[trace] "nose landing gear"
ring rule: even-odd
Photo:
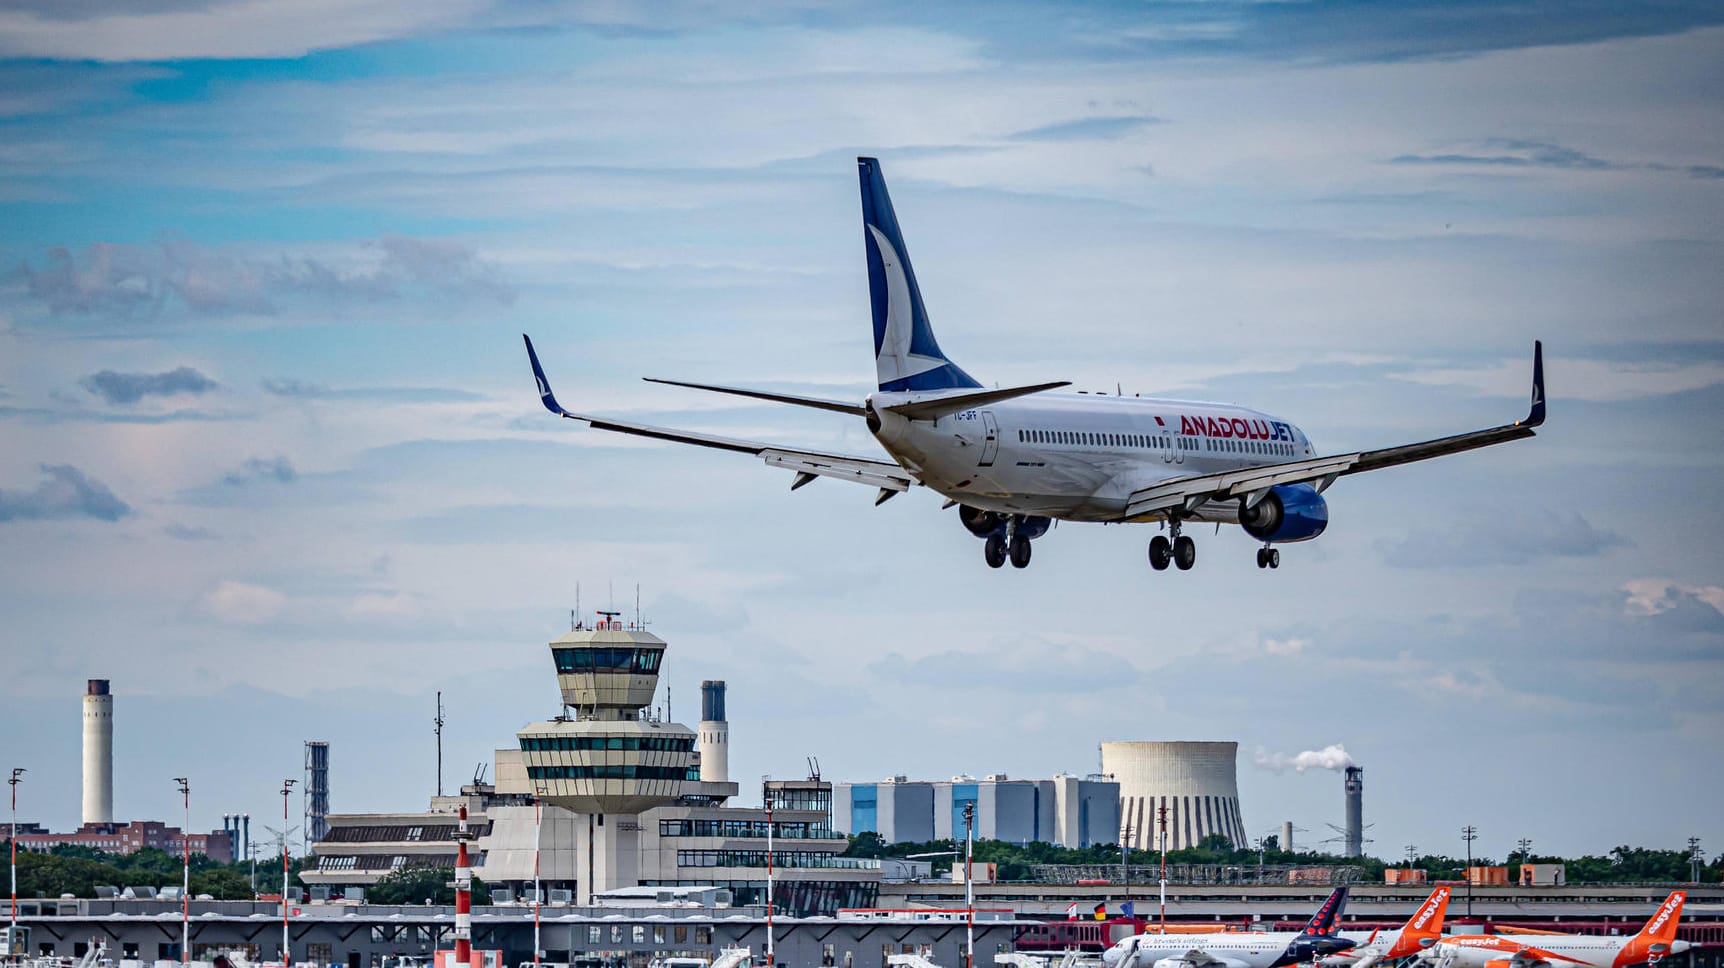
[[[1256,556],[1256,560],[1258,568],[1278,569],[1280,561],[1279,550],[1266,545],[1258,550]]]

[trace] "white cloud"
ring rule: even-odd
[[[1724,364],[1709,362],[1683,363],[1639,363],[1546,357],[1546,374],[1554,407],[1563,397],[1603,403],[1667,395],[1724,384]],[[1520,397],[1530,393],[1530,367],[1529,356],[1484,367],[1415,371],[1393,374],[1398,378],[1426,385],[1467,387],[1485,395]]]
[[[1686,598],[1697,599],[1724,615],[1724,587],[1709,585],[1693,585],[1657,578],[1645,578],[1628,581],[1621,588],[1627,593],[1626,608],[1629,613],[1644,616],[1656,615],[1674,609]]]
[[[417,597],[395,592],[382,593],[370,593],[356,597],[343,611],[348,618],[364,620],[399,620],[417,618],[423,611]]]
[[[1277,656],[1294,656],[1300,654],[1311,644],[1311,640],[1305,638],[1289,637],[1279,639],[1265,636],[1262,641],[1263,649],[1267,654]]]
[[[118,61],[152,61],[197,58],[260,58],[299,57],[309,52],[402,37],[457,24],[489,4],[489,0],[434,0],[406,5],[388,0],[234,0],[191,9],[171,9],[152,12],[104,12],[88,18],[45,17],[24,9],[0,13],[0,55],[77,60]]]
[[[287,603],[287,597],[281,593],[262,586],[227,579],[204,595],[201,601],[202,611],[216,619],[229,624],[254,625],[267,623],[278,615]]]

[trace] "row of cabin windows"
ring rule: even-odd
[[[1257,441],[1233,439],[1204,438],[1206,450],[1223,452],[1252,454],[1264,456],[1297,456],[1298,446],[1290,443]]]
[[[1201,449],[1209,451],[1258,454],[1265,456],[1296,456],[1296,445],[1290,443],[1159,435],[1021,429],[1017,431],[1018,442],[1090,446],[1136,447],[1158,450],[1197,450],[1199,439],[1203,445]]]

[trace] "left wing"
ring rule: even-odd
[[[548,411],[563,417],[583,421],[594,428],[750,454],[762,458],[768,465],[793,471],[797,474],[791,486],[794,490],[819,477],[829,477],[871,485],[880,489],[875,503],[879,504],[918,483],[904,468],[893,462],[854,456],[788,448],[775,444],[724,437],[574,413],[563,408],[556,400],[529,337],[523,334],[542,403]]]
[[[1246,507],[1253,507],[1276,485],[1314,482],[1321,493],[1338,477],[1429,459],[1534,436],[1534,430],[1544,422],[1546,411],[1541,341],[1535,341],[1531,406],[1527,418],[1510,424],[1396,447],[1273,464],[1217,473],[1172,478],[1141,488],[1129,495],[1125,520],[1136,520],[1176,510],[1191,511],[1207,500],[1244,498]]]

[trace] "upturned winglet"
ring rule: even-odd
[[[535,379],[540,398],[545,408],[554,414],[574,418],[572,414],[562,408],[554,396],[531,341],[527,334],[522,334]]]

